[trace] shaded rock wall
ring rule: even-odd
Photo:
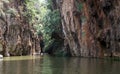
[[[55,23],[52,25],[56,25],[56,29],[51,33],[51,41],[47,47],[45,48],[45,52],[53,56],[70,56],[71,54],[69,52],[69,46],[68,45],[64,45],[64,36],[62,30],[62,24],[60,20],[60,23]],[[51,12],[59,11],[58,12],[60,11],[60,5],[61,7],[60,2],[60,0],[47,0],[50,1],[51,6],[47,6],[50,8]],[[60,15],[57,15],[57,16],[54,17],[59,18],[60,18]],[[59,21],[58,19],[57,21]],[[56,12],[55,14],[56,15]]]
[[[71,54],[74,56],[98,57],[109,56],[120,56],[120,13],[119,15],[120,9],[120,0],[60,0],[59,2],[61,14],[62,22],[62,26],[65,37],[65,43],[64,41],[65,46],[67,44],[69,45]]]
[[[25,11],[27,11],[24,0],[0,0],[0,43],[2,47],[2,52],[4,56],[15,55],[30,55],[35,53],[35,51],[40,51],[39,43],[37,39],[37,35],[35,35],[35,30],[31,24],[30,26],[28,19],[25,14]]]

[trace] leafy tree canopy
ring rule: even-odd
[[[25,17],[26,15],[29,19],[30,24],[34,24],[33,25],[36,29],[38,34],[41,33],[42,33],[46,43],[49,44],[47,43],[51,42],[51,36],[52,32],[56,31],[59,32],[60,30],[60,14],[59,9],[53,10],[51,10],[52,6],[52,1],[50,0],[26,0],[27,12],[25,13]]]

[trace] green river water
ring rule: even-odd
[[[118,61],[114,61],[99,59],[80,58],[76,57],[71,57],[67,58],[63,57],[52,57],[48,56],[44,55],[46,56],[28,56],[12,57],[7,57],[0,61],[0,74],[120,74],[120,62]]]

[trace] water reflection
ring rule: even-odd
[[[0,62],[0,74],[4,74],[2,72],[3,68],[1,67],[3,67],[3,63],[1,59]]]
[[[47,68],[43,69],[43,73],[44,72],[48,69],[50,71],[51,71],[51,74],[118,74],[120,73],[120,62],[115,61],[111,61],[99,59],[93,59],[83,58],[79,58],[71,57],[73,58],[68,58],[54,57],[47,57],[48,58],[44,60],[44,61],[48,61],[46,60],[49,58],[49,61],[51,62],[44,64],[44,66],[45,68],[47,64],[48,65]],[[50,73],[47,72],[49,74],[50,74]],[[47,74],[45,73],[42,74]],[[42,62],[44,63],[46,62]]]
[[[2,61],[0,61],[0,74],[119,74],[120,72],[120,62],[115,61],[111,61],[96,59],[80,58],[76,58],[74,57],[70,58],[56,57],[42,56],[38,56],[36,57],[32,57],[32,60],[31,57],[16,57],[6,58]]]

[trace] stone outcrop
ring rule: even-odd
[[[92,57],[96,57],[113,56],[120,56],[120,13],[119,15],[120,9],[120,0],[60,0],[58,5],[59,5],[60,9],[62,22],[62,26],[65,38],[65,42],[64,43],[66,46],[68,43],[72,56],[79,56]],[[55,0],[57,1],[59,0]]]
[[[51,34],[51,40],[49,44],[49,46],[48,44],[46,49],[45,47],[45,52],[53,56],[71,56],[71,54],[69,52],[69,47],[66,47],[69,45],[64,46],[64,38],[62,30],[62,25],[61,21],[59,20],[56,21],[60,21],[60,23],[55,23],[56,27],[56,29],[54,29],[54,30]],[[47,6],[51,8],[50,9],[52,13],[56,11],[57,11],[57,14],[59,14],[60,2],[60,0],[50,0],[50,2],[51,6]],[[59,17],[60,19],[60,16],[58,15],[56,16],[54,17],[58,18]],[[53,24],[52,24],[53,26],[55,25]],[[56,13],[54,14],[56,15]]]
[[[0,0],[0,42],[2,50],[2,54],[5,56],[13,55],[11,56],[20,55],[31,55],[35,53],[36,51],[39,52],[40,50],[39,43],[37,39],[37,35],[35,34],[35,30],[31,24],[30,25],[28,19],[25,15],[26,9],[27,11],[24,1],[26,0]]]
[[[65,51],[69,51],[71,56],[76,56],[95,57],[114,56],[120,56],[120,13],[119,15],[120,9],[120,0],[52,0],[53,4],[52,10],[57,9],[59,9],[61,14],[62,29],[64,34],[64,38],[63,35],[61,38],[60,34],[56,34],[59,36],[54,36],[53,38],[57,40],[60,39],[61,43],[64,43],[64,45],[62,44],[59,46]],[[27,11],[26,6],[24,2],[26,0],[0,0],[0,43],[2,48],[2,52],[4,56],[15,55],[29,55],[35,53],[36,51],[40,51],[39,43],[37,37],[37,35],[35,35],[35,29],[34,29],[32,24],[30,24],[28,19],[26,16],[25,12]],[[56,48],[54,45],[54,49],[56,49],[57,45]],[[59,45],[59,41],[57,41],[58,43]]]

